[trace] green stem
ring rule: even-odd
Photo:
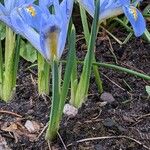
[[[145,17],[148,18],[150,17],[150,14],[145,14],[143,15],[145,19]]]
[[[93,20],[91,32],[88,44],[88,51],[85,57],[83,68],[80,79],[77,89],[76,94],[74,106],[77,108],[80,108],[83,103],[84,102],[86,97],[88,93],[89,84],[90,80],[91,70],[92,65],[94,53],[95,43],[97,35],[98,22],[99,14],[99,8],[100,0],[96,0],[96,6],[94,18]]]
[[[115,70],[126,73],[139,77],[146,80],[150,80],[150,76],[142,73],[140,73],[136,71],[126,68],[125,68],[121,66],[116,65],[107,63],[103,63],[93,62],[92,65],[94,65],[106,68]],[[81,61],[76,62],[79,64],[85,64],[83,63],[85,62]],[[62,63],[66,63],[66,61],[61,61]]]
[[[17,39],[15,51],[14,58],[14,62],[13,75],[14,75],[13,78],[13,85],[11,86],[15,87],[16,85],[16,81],[18,68],[20,53],[20,46],[21,38],[18,34],[17,36]]]
[[[2,51],[1,40],[0,41],[0,100],[2,98],[3,84],[3,55]],[[1,37],[1,36],[0,35],[0,37]]]
[[[68,40],[69,50],[70,48],[71,53],[69,54],[70,56],[73,55],[73,58],[69,59],[71,60],[72,63],[73,61],[71,72],[71,97],[69,103],[73,105],[74,104],[76,92],[78,83],[77,68],[77,64],[76,51],[76,47],[75,49],[76,43],[76,32],[74,27],[73,22],[70,22],[70,27],[71,25],[69,32],[70,30],[70,33],[68,37],[69,37]],[[70,62],[68,62],[70,60],[67,60],[67,61],[69,65]],[[66,68],[67,70],[67,67]]]
[[[93,70],[94,72],[95,78],[98,88],[100,94],[103,93],[103,83],[101,79],[101,77],[98,70],[98,68],[95,64],[95,66],[93,66]],[[93,59],[96,64],[95,53],[93,57],[95,58]]]
[[[66,101],[66,98],[67,96],[70,83],[71,75],[73,67],[73,62],[75,54],[75,40],[72,39],[75,39],[75,30],[74,25],[72,28],[69,45],[69,54],[67,60],[67,64],[65,70],[64,79],[62,87],[61,87],[60,83],[59,79],[60,80],[59,72],[58,61],[54,58],[52,66],[52,104],[50,116],[49,125],[46,133],[46,137],[44,137],[48,140],[52,140],[56,137],[62,115],[64,106]]]
[[[90,34],[88,24],[86,13],[86,12],[82,6],[80,4],[80,11],[82,23],[85,37],[86,43],[88,46],[89,44]],[[99,71],[97,66],[93,66],[93,70],[95,77],[96,82],[98,87],[99,93],[102,93],[103,91],[103,87],[102,82]],[[95,55],[94,53],[93,57],[93,61],[96,62]]]
[[[80,11],[82,24],[84,32],[85,39],[86,41],[87,46],[88,45],[90,36],[90,31],[89,30],[87,18],[85,9],[80,5],[79,8],[80,6]]]
[[[58,64],[57,60],[53,60],[52,65],[52,103],[51,107],[50,118],[48,128],[46,132],[45,140],[46,138],[46,140],[50,140],[50,141],[54,139],[56,137],[58,129],[59,129],[59,110],[58,112],[60,101],[59,85],[59,77]]]
[[[146,29],[143,35],[143,36],[145,39],[145,41],[146,39],[149,44],[150,42],[150,32]]]
[[[73,79],[76,79],[77,75],[77,69],[75,68],[77,64],[76,61],[76,52],[75,47],[76,37],[76,33],[74,25],[72,25],[72,27],[69,38],[69,45],[68,43],[69,47],[69,53],[67,58],[67,62],[65,70],[64,79],[61,91],[60,100],[61,98],[59,107],[60,113],[59,111],[60,118],[61,118],[63,110],[66,100],[66,99],[68,92],[69,87],[71,78],[72,76],[73,69],[75,69],[74,74],[75,72]],[[77,81],[75,85],[75,82],[73,85],[76,87],[72,87],[74,88],[70,90],[75,90],[76,92],[77,85]]]
[[[130,69],[129,69],[116,65],[104,63],[93,63],[93,65],[95,65],[107,68],[116,70],[130,74],[144,79],[146,80],[150,80],[150,76],[146,75],[147,74],[140,73],[136,71],[134,71]]]
[[[14,67],[15,61],[14,63],[15,59],[14,61],[15,55],[15,35],[14,33],[10,28],[6,27],[6,33],[5,50],[5,68],[3,82],[3,95],[2,99],[7,102],[7,101],[11,100],[13,96],[15,91],[14,80],[17,80],[15,79],[14,78]]]
[[[50,66],[49,64],[43,57],[39,52],[38,54],[38,89],[39,95],[43,95],[44,94],[49,95],[49,91],[50,85],[49,87],[50,83]]]
[[[77,89],[78,84],[77,71],[77,62],[76,55],[73,61],[74,62],[72,70],[71,79],[71,98],[69,102],[71,102],[69,103],[73,105],[75,102],[75,97]]]
[[[133,30],[126,24],[120,19],[116,17],[116,18],[113,19],[116,21],[126,28],[128,31],[133,32]]]

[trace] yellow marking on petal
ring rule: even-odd
[[[130,10],[132,15],[133,15],[134,19],[137,20],[138,16],[136,8],[132,6],[130,6]]]
[[[29,6],[26,8],[27,10],[31,15],[32,16],[34,17],[36,15],[36,11],[33,6]]]
[[[49,46],[50,49],[51,59],[53,59],[55,55],[57,59],[57,47],[58,43],[59,29],[55,27],[52,27],[49,33],[49,37],[48,35],[49,40],[49,44],[50,48]]]

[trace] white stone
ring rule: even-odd
[[[78,109],[73,106],[69,104],[65,104],[63,111],[63,113],[69,117],[75,117],[77,115],[78,111]]]

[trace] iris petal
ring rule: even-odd
[[[133,28],[135,35],[136,36],[138,37],[142,35],[144,32],[146,28],[146,24],[145,20],[140,11],[136,8],[132,6],[129,7],[125,6],[124,5],[123,9],[126,16],[130,22]]]
[[[50,60],[52,55],[56,55],[59,59],[60,58],[64,49],[66,41],[69,22],[71,16],[73,5],[74,0],[63,0],[60,4],[59,0],[40,0],[39,2],[39,6],[33,4],[34,0],[5,0],[5,7],[2,5],[0,5],[0,13],[5,15],[0,16],[4,16],[3,19],[1,17],[0,19],[13,29],[13,30],[27,39],[47,60]],[[49,7],[51,6],[53,5],[55,10],[54,14],[49,13]],[[7,21],[3,21],[5,16]],[[53,31],[53,30],[55,28],[59,30]]]
[[[50,32],[53,27],[57,28],[61,28],[61,22],[60,22],[56,19],[55,15],[53,15],[51,14],[48,19],[43,17],[41,21],[41,25],[40,36],[40,41],[41,47],[44,51],[46,55],[46,57],[49,61],[51,57],[50,49],[49,36]]]
[[[145,30],[146,26],[145,20],[144,19],[142,15],[138,9],[133,6],[135,5],[141,1],[142,0],[136,0],[131,6],[131,0],[101,0],[100,3],[100,9],[99,20],[102,21],[112,17],[117,16],[123,13],[123,11],[130,22],[134,30],[136,36],[138,36],[142,35]],[[92,1],[94,0],[78,0],[79,3],[86,9],[89,14],[93,17],[95,7],[93,3],[92,5],[91,2],[95,3]]]
[[[40,43],[40,37],[38,33],[31,27],[26,23],[18,13],[17,9],[16,9],[14,10],[13,10],[10,16],[11,21],[13,25],[15,28],[14,30],[19,34],[26,38],[43,56],[46,57],[45,53],[44,52],[41,48]]]
[[[73,0],[64,0],[59,4],[58,0],[52,2],[53,5],[56,13],[52,14],[49,13],[49,17],[45,19],[44,18],[43,16],[42,20],[40,36],[40,41],[42,49],[45,49],[45,52],[47,56],[50,60],[52,53],[51,55],[52,51],[51,48],[52,48],[50,44],[52,39],[48,39],[53,37],[50,36],[51,34],[51,29],[55,28],[56,29],[57,29],[52,35],[55,35],[56,34],[57,46],[57,57],[60,58],[64,49],[66,41],[68,28],[69,22],[71,16],[73,5]]]
[[[111,17],[122,13],[122,11],[120,11],[120,8],[122,5],[119,0],[101,0],[100,3],[100,8],[99,19],[107,19]],[[93,0],[78,0],[78,1],[86,10],[93,18],[94,15],[95,5]],[[113,15],[112,13],[113,11]]]
[[[128,5],[129,6],[131,1],[129,0],[117,0],[121,3],[119,4],[126,6],[124,5]]]
[[[42,7],[50,7],[48,6],[52,5],[52,0],[39,0],[39,6]]]
[[[20,8],[18,9],[20,10],[18,10],[20,14],[24,20],[26,22],[32,27],[36,29],[38,31],[40,31],[40,27],[42,15],[43,13],[41,9],[37,5],[31,4],[33,5],[25,5]]]
[[[5,14],[6,16],[7,12],[6,9],[0,2],[0,14],[3,14],[1,15]]]
[[[4,4],[6,9],[9,14],[11,11],[15,6],[16,0],[4,0]]]
[[[61,11],[61,15],[62,13],[64,17],[63,16],[64,20],[63,27],[61,28],[60,37],[59,35],[58,50],[58,57],[60,58],[63,52],[65,46],[67,35],[68,28],[69,24],[69,21],[71,16],[73,5],[73,1],[68,0],[64,0],[61,4],[61,9],[60,7]]]
[[[94,16],[95,5],[93,0],[78,0],[79,4],[85,9],[86,9],[87,12],[92,16]]]

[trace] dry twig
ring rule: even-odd
[[[145,118],[146,117],[150,117],[150,113],[146,114],[145,114],[137,118],[137,120],[140,120]]]
[[[11,115],[22,118],[22,116],[16,113],[10,111],[4,110],[0,110],[0,113],[3,113]]]
[[[107,76],[105,74],[101,73],[105,78],[115,85],[119,88],[124,91],[127,91],[125,89],[112,80]]]
[[[58,131],[57,133],[58,135],[60,140],[61,140],[62,143],[65,150],[67,150],[67,148],[60,134],[59,133]]]
[[[111,136],[97,137],[83,139],[76,141],[76,143],[80,143],[90,141],[100,140],[111,139],[122,139],[122,138],[130,140],[136,143],[141,146],[147,150],[150,150],[150,147],[147,147],[147,146],[143,144],[139,141],[133,138],[126,136],[122,136],[124,135],[120,136]],[[66,146],[69,147],[73,145],[73,143],[72,143],[68,145]]]
[[[49,139],[47,142],[49,150],[52,150]]]
[[[47,123],[39,134],[36,139],[36,141],[40,138],[45,131],[48,126],[48,123]]]

